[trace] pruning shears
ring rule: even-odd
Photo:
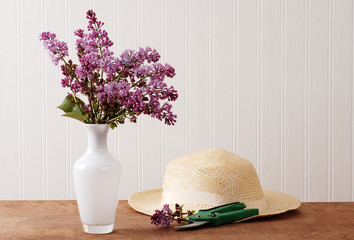
[[[188,222],[184,224],[175,227],[175,229],[180,230],[194,228],[202,226],[207,226],[216,227],[221,225],[249,218],[260,214],[258,209],[245,209],[246,205],[244,203],[236,202],[232,203],[215,207],[210,209],[201,210],[198,212],[190,216]]]

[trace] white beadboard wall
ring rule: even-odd
[[[60,86],[61,72],[51,63],[38,38],[40,31],[53,31],[61,39],[69,42],[71,56],[75,55],[73,30],[86,27],[85,11],[94,9],[115,43],[114,51],[119,53],[127,48],[150,45],[161,53],[162,59],[176,68],[176,77],[169,81],[179,92],[180,97],[173,107],[179,118],[175,127],[165,126],[159,121],[145,117],[140,118],[137,124],[125,124],[110,132],[109,148],[124,166],[120,199],[127,199],[132,192],[161,187],[165,167],[170,160],[185,154],[207,148],[223,148],[248,158],[257,170],[263,187],[293,194],[303,201],[354,201],[353,57],[353,0],[119,0],[15,0],[0,0],[0,21],[2,25],[0,41],[0,200],[17,199],[75,199],[72,178],[72,165],[86,149],[86,135],[79,122],[60,117],[61,112],[57,108],[67,91]]]

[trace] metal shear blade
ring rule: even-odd
[[[181,230],[186,229],[199,227],[210,223],[209,221],[193,221],[189,220],[188,222],[175,227],[176,230]]]

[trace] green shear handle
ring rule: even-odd
[[[244,203],[236,202],[234,203],[228,204],[209,209],[204,210],[200,210],[200,211],[190,216],[189,219],[191,222],[204,221],[209,222],[208,226],[212,226],[215,227],[220,225],[238,221],[249,218],[253,216],[259,215],[259,209],[245,209],[246,205]]]

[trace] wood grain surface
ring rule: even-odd
[[[204,228],[186,231],[176,231],[172,228],[156,227],[150,224],[150,217],[136,212],[128,205],[127,201],[120,201],[118,208],[114,230],[111,234],[101,235],[92,235],[84,233],[82,229],[78,211],[76,201],[0,201],[0,240],[13,240],[22,239],[35,240],[44,239],[48,240],[73,239],[81,240],[98,239],[171,239],[248,239],[354,239],[354,202],[346,203],[305,203],[297,210],[275,216],[255,219],[239,223],[225,225],[214,228]]]

